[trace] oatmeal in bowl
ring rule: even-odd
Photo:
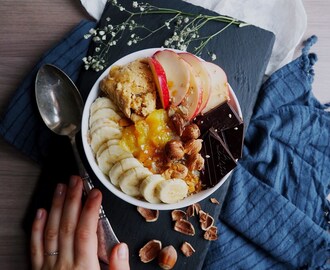
[[[134,205],[146,208],[164,210],[180,208],[201,201],[219,188],[225,181],[241,156],[244,128],[240,107],[234,92],[227,81],[226,74],[219,66],[201,59],[189,53],[176,50],[155,48],[136,52],[120,59],[106,70],[95,83],[86,101],[82,122],[82,140],[87,159],[99,180],[113,193],[120,198]]]

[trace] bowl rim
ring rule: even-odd
[[[112,193],[119,198],[133,205],[145,208],[159,210],[171,210],[186,207],[195,203],[197,203],[203,200],[212,194],[222,186],[231,174],[233,170],[229,172],[213,187],[201,191],[195,194],[191,195],[176,203],[171,204],[161,203],[150,203],[141,199],[136,198],[126,194],[117,187],[113,185],[107,177],[103,173],[98,166],[89,143],[89,115],[90,107],[94,100],[99,96],[100,92],[99,83],[108,73],[111,68],[116,65],[123,65],[140,58],[151,56],[157,51],[162,50],[171,50],[175,52],[185,52],[179,50],[167,48],[150,48],[137,51],[129,54],[117,60],[106,69],[102,73],[95,82],[90,91],[84,105],[81,126],[81,135],[83,147],[87,160],[92,170],[100,182]],[[239,116],[243,119],[241,108],[234,91],[228,82],[230,94],[237,108]]]

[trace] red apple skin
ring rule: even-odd
[[[177,107],[181,103],[187,92],[189,88],[190,80],[190,75],[189,70],[187,67],[188,64],[175,52],[167,49],[163,50],[159,50],[151,57],[156,59],[162,66],[164,70],[166,75],[170,98],[170,102],[172,106]]]
[[[211,91],[209,100],[206,105],[204,109],[202,110],[202,114],[203,114],[219,105],[224,102],[230,99],[229,96],[229,90],[227,78],[226,74],[222,68],[221,68],[217,65],[211,62],[203,62],[203,64],[206,68],[210,76],[211,82]]]
[[[157,89],[158,90],[158,94],[162,104],[162,108],[166,109],[169,107],[170,103],[170,98],[166,75],[164,70],[160,63],[155,59],[151,57],[148,57],[147,59],[155,80]]]
[[[181,111],[182,111],[184,115],[189,121],[195,118],[200,111],[200,108],[202,104],[203,92],[201,80],[200,78],[193,68],[188,64],[189,70],[191,74],[190,77],[190,86],[188,91],[182,102],[179,107]]]
[[[187,52],[183,52],[185,53],[179,53],[179,56],[192,66],[192,67],[197,73],[200,77],[203,90],[202,101],[198,114],[205,108],[208,102],[210,97],[211,87],[211,79],[209,74],[206,68],[203,64],[204,61],[192,54]]]

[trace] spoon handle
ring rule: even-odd
[[[99,218],[97,231],[98,241],[98,255],[99,259],[108,264],[109,262],[109,257],[112,247],[120,242],[119,241],[115,234],[107,217],[104,210],[102,204],[99,211]],[[83,164],[78,151],[74,135],[71,139],[71,142],[76,162],[78,167],[79,173],[83,180],[84,189],[87,195],[94,187],[92,181]]]

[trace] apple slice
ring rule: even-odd
[[[162,106],[165,110],[166,109],[168,108],[170,99],[168,86],[167,85],[167,80],[165,72],[161,64],[155,58],[149,57],[148,58],[148,62],[154,77],[156,84],[160,100],[161,100]]]
[[[192,67],[195,71],[200,77],[203,91],[202,100],[202,104],[201,104],[199,112],[197,114],[201,112],[206,106],[208,102],[210,97],[211,85],[211,81],[210,76],[206,68],[200,59],[191,53],[186,52],[184,53],[179,53],[179,56],[192,66]]]
[[[180,109],[186,119],[190,121],[191,120],[200,112],[200,108],[202,103],[203,93],[202,84],[201,80],[199,76],[192,67],[188,64],[188,68],[190,73],[190,84],[189,89],[181,103],[178,108]]]
[[[202,62],[203,64],[206,68],[210,76],[211,82],[211,88],[209,101],[207,103],[205,107],[202,111],[202,113],[205,113],[209,111],[224,102],[228,100],[229,100],[229,90],[226,73],[217,65],[213,63],[209,62]]]
[[[187,67],[188,64],[176,53],[170,50],[164,50],[160,51],[157,51],[153,56],[161,65],[165,71],[170,98],[170,101],[173,106],[177,106],[181,103],[187,92],[189,87],[190,81],[190,73]]]

